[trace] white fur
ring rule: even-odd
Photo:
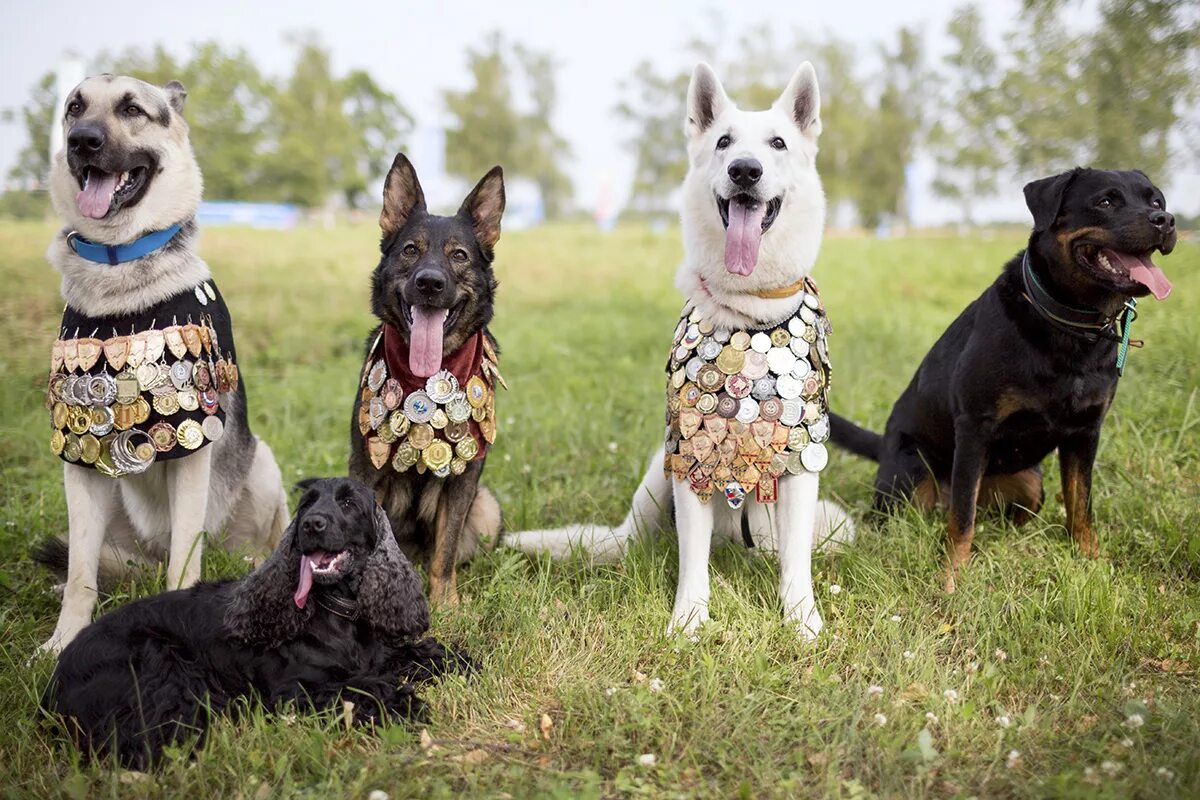
[[[801,65],[778,100],[767,111],[742,111],[732,103],[709,66],[698,64],[689,87],[686,130],[689,168],[683,187],[682,228],[685,258],[677,274],[676,286],[715,326],[731,328],[762,327],[791,317],[798,307],[798,296],[765,300],[747,292],[788,286],[809,275],[818,255],[827,207],[815,163],[821,125],[819,92],[813,67],[807,62]],[[742,510],[732,510],[718,497],[701,504],[686,482],[665,480],[662,448],[653,456],[624,522],[616,529],[587,525],[507,534],[506,545],[561,558],[578,547],[601,561],[621,558],[631,537],[658,526],[669,503],[674,502],[679,543],[679,579],[669,630],[692,634],[709,617],[709,551],[713,534],[741,541],[741,514],[746,514],[755,545],[780,557],[780,596],[784,614],[805,638],[815,638],[823,627],[812,587],[811,556],[814,546],[827,547],[853,540],[855,527],[845,510],[831,501],[818,501],[819,474],[808,473],[780,478],[777,503],[763,506],[750,496]],[[757,264],[749,277],[729,273],[724,264],[725,234],[716,199],[737,193],[728,176],[729,163],[738,158],[757,158],[764,168],[757,187],[763,200],[784,197],[777,219],[762,237]],[[787,149],[774,149],[769,142],[782,136]],[[733,143],[718,150],[717,141],[727,134]]]
[[[225,533],[224,546],[259,558],[272,551],[288,521],[287,500],[278,466],[267,444],[255,438],[248,464],[232,475],[221,471],[221,464],[242,462],[246,455],[232,451],[235,436],[228,436],[184,458],[156,463],[144,474],[111,479],[89,468],[65,463],[64,478],[69,520],[69,562],[60,615],[53,633],[41,649],[59,653],[91,620],[101,578],[121,573],[129,560],[145,564],[166,560],[168,589],[185,588],[199,581],[203,546],[202,532]],[[170,253],[156,253],[118,266],[100,265],[80,258],[67,246],[66,233],[72,229],[87,239],[104,244],[124,244],[148,232],[193,219],[199,205],[202,182],[181,114],[182,97],[126,76],[87,79],[78,89],[87,97],[90,114],[105,114],[126,91],[134,92],[144,105],[173,103],[170,127],[149,123],[130,126],[121,120],[106,120],[110,137],[127,137],[141,147],[154,147],[159,159],[159,171],[138,204],[98,221],[81,216],[76,205],[79,183],[70,173],[63,152],[55,156],[50,185],[53,205],[68,227],[52,241],[46,257],[62,275],[62,298],[89,317],[134,313],[209,279],[209,269],[191,247]],[[243,415],[236,392],[220,396],[228,426]]]

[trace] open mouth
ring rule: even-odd
[[[409,369],[417,377],[429,377],[437,373],[441,368],[443,354],[445,334],[454,327],[465,304],[461,302],[449,309],[410,304],[402,299],[401,304],[403,313],[410,329],[409,344]]]
[[[340,574],[348,557],[347,551],[341,551],[334,553],[319,550],[304,554],[309,559],[314,576],[334,576]]]
[[[1074,246],[1073,253],[1077,262],[1096,278],[1107,282],[1120,292],[1131,295],[1153,294],[1156,299],[1163,300],[1169,295],[1173,287],[1161,269],[1152,262],[1153,248],[1142,253],[1129,253],[1091,242],[1080,242]]]
[[[756,265],[762,236],[771,226],[777,217],[782,204],[782,195],[765,202],[747,194],[736,194],[729,198],[715,196],[719,213],[726,231],[725,266],[730,273],[745,276],[751,275]]]
[[[304,608],[315,581],[325,584],[336,582],[341,577],[349,556],[347,551],[332,553],[320,549],[301,554],[297,586],[294,596],[294,603],[300,610]]]
[[[92,219],[102,219],[121,209],[134,206],[144,195],[150,182],[151,171],[149,166],[135,166],[121,173],[107,172],[93,165],[88,165],[81,168],[75,176],[81,188],[77,196],[77,205],[81,214]]]

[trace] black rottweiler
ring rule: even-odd
[[[1019,524],[1038,512],[1044,499],[1040,462],[1054,450],[1059,450],[1068,531],[1084,553],[1094,557],[1099,549],[1091,521],[1091,479],[1102,423],[1115,394],[1136,298],[1152,292],[1159,301],[1168,295],[1172,285],[1151,259],[1153,252],[1170,253],[1176,242],[1175,219],[1167,210],[1163,194],[1142,172],[1078,169],[1029,183],[1023,190],[1035,223],[1027,249],[1017,254],[991,286],[959,315],[932,348],[892,410],[882,437],[833,414],[832,439],[836,444],[880,463],[875,484],[875,507],[884,510],[909,499],[925,510],[949,497],[948,565],[944,587],[952,593],[956,570],[969,558],[978,501],[1001,507]]]

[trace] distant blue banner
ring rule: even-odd
[[[301,220],[301,213],[298,207],[289,204],[228,201],[204,201],[199,205],[198,220],[202,225],[236,225],[260,228],[286,229],[294,227]]]

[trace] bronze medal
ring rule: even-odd
[[[790,428],[781,424],[776,424],[771,441],[771,448],[777,452],[781,452],[787,449],[790,432]]]
[[[461,422],[455,422],[451,421],[443,431],[443,435],[450,443],[458,443],[470,435],[470,430],[469,423],[465,421]]]
[[[199,326],[198,332],[201,344],[206,353],[211,353],[212,347],[212,335],[207,323],[204,323]]]
[[[77,371],[79,364],[78,340],[73,339],[63,341],[64,365],[68,373]]]
[[[163,453],[168,452],[173,449],[177,442],[176,430],[169,422],[161,421],[150,427],[147,432],[156,450]]]
[[[367,447],[370,460],[377,470],[380,469],[388,462],[390,454],[390,445],[382,441],[376,437],[367,438]]]
[[[171,325],[162,330],[163,335],[166,348],[178,359],[182,359],[187,352],[187,347],[183,339],[181,326],[176,325]]]
[[[710,455],[714,453],[715,446],[713,441],[706,432],[698,431],[688,440],[692,444],[693,454],[698,461],[703,462],[707,461]]]
[[[103,351],[103,342],[95,338],[86,338],[77,340],[78,356],[78,366],[85,372],[92,369],[98,361],[99,357]]]
[[[193,358],[198,358],[203,350],[203,344],[200,332],[200,327],[194,324],[190,323],[181,328],[181,335],[187,350]]]
[[[734,478],[744,487],[749,486],[753,486],[758,483],[761,478],[762,472],[752,463],[747,462],[739,468],[734,468]]]
[[[728,431],[728,424],[725,418],[718,416],[708,416],[704,418],[703,427],[705,431],[715,445],[721,443],[726,438]]]
[[[126,363],[130,347],[130,339],[126,336],[114,336],[104,341],[102,346],[104,355],[107,362],[114,370],[119,371],[123,369]]]
[[[434,441],[435,435],[434,429],[427,423],[418,423],[412,425],[408,433],[408,440],[415,449],[422,451],[426,448]]]
[[[489,336],[485,334],[482,338],[482,341],[484,353],[491,361],[498,362],[498,356]]]
[[[213,369],[214,384],[218,393],[224,393],[229,391],[229,385],[227,369],[227,363],[224,358],[219,358]]]
[[[358,426],[361,436],[366,437],[371,428],[370,421],[369,402],[364,402],[359,404],[358,415]]]
[[[497,432],[495,421],[493,417],[488,417],[479,423],[481,432],[488,444],[493,444],[496,438]]]
[[[761,420],[750,423],[751,439],[758,444],[760,448],[769,448],[774,435],[775,423],[771,421]]]
[[[719,389],[726,381],[726,376],[719,367],[713,364],[706,364],[698,370],[696,377],[696,383],[706,392],[713,392]]]
[[[403,391],[399,382],[393,378],[388,378],[382,386],[380,393],[384,406],[389,410],[393,410],[400,406],[403,396]]]
[[[208,388],[211,384],[211,373],[207,364],[203,360],[198,360],[194,363],[192,375],[192,382],[196,389],[201,391]]]
[[[781,416],[783,409],[782,401],[775,397],[770,397],[763,401],[759,407],[759,416],[764,420],[775,422]]]
[[[679,415],[679,429],[684,439],[690,439],[699,429],[703,419],[702,414],[694,409],[690,408],[685,408],[680,410]]]
[[[238,387],[240,379],[240,374],[239,369],[236,363],[229,361],[227,364],[227,369],[229,374],[228,381],[230,387],[229,391],[236,391]]]

